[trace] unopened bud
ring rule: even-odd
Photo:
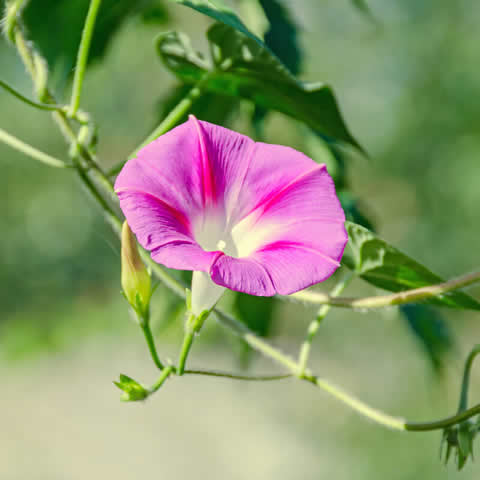
[[[138,250],[135,237],[132,232],[126,221],[122,225],[122,235],[121,258],[122,265],[121,272],[121,282],[124,293],[129,303],[137,312],[142,318],[147,313],[151,294],[151,276],[141,259]]]

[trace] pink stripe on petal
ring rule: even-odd
[[[191,233],[181,214],[162,202],[148,194],[137,192],[120,192],[118,194],[120,201],[120,206],[126,217],[130,227],[135,234],[140,244],[149,251],[166,243],[174,241],[192,241]]]

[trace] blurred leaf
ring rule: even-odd
[[[273,321],[273,317],[275,305],[275,299],[271,298],[259,297],[236,292],[234,300],[233,307],[237,317],[246,325],[258,335],[264,337],[269,335]],[[250,355],[252,351],[248,344],[242,340],[241,343],[240,359],[245,367]]]
[[[345,213],[346,219],[351,222],[358,224],[368,229],[368,230],[375,231],[375,229],[372,222],[366,215],[362,210],[362,206],[360,200],[351,192],[347,190],[338,190],[337,194],[340,201],[343,209]]]
[[[157,2],[145,8],[141,13],[141,18],[144,23],[151,25],[156,25],[163,24],[167,22],[169,18],[167,9],[163,2]]]
[[[89,0],[36,0],[28,3],[24,13],[24,19],[31,38],[45,57],[57,80],[63,86],[75,64],[79,43],[89,4]],[[101,58],[105,53],[114,35],[129,16],[133,15],[152,5],[155,0],[143,0],[135,2],[128,0],[103,0],[98,15],[89,56],[90,63]]]
[[[412,259],[384,241],[372,232],[361,226],[347,221],[346,226],[349,237],[349,246],[354,258],[344,254],[342,262],[350,268],[355,269],[364,280],[378,287],[395,292],[422,287],[443,282],[444,280],[419,263]],[[480,303],[470,296],[460,291],[455,291],[424,301],[428,303],[455,308],[480,310]]]
[[[264,45],[260,38],[250,31],[234,11],[225,4],[223,0],[171,0],[174,2],[191,8],[199,12],[212,18],[217,21],[229,26],[249,37],[260,45]]]
[[[333,138],[361,148],[348,131],[341,116],[331,88],[323,84],[304,84],[295,79],[281,62],[267,49],[248,37],[226,25],[217,23],[209,29],[208,34],[214,58],[215,69],[211,73],[204,87],[211,91],[226,95],[245,98],[265,108],[277,110],[299,120]],[[165,65],[186,83],[194,83],[200,80],[207,70],[203,57],[192,50],[184,35],[173,32],[161,36],[157,43],[158,52]]]
[[[449,352],[454,345],[454,339],[453,334],[443,316],[433,307],[426,305],[415,304],[417,305],[401,305],[400,310],[406,320],[411,331],[420,342],[425,350],[435,370],[439,372],[443,366],[444,355]]]
[[[194,102],[189,112],[178,119],[177,124],[182,123],[187,120],[189,113],[193,114],[200,119],[214,124],[223,125],[227,124],[229,117],[238,109],[239,101],[233,97],[229,97],[209,92],[208,91]],[[185,85],[179,85],[170,90],[165,97],[163,97],[159,103],[159,117],[164,118],[186,95],[190,90],[192,86]]]
[[[279,0],[259,0],[269,23],[269,27],[264,37],[265,44],[283,63],[293,75],[297,75],[300,71],[302,59],[302,52],[299,43],[297,27],[288,10]],[[259,139],[263,137],[263,122],[269,110],[259,106],[255,106],[252,117],[252,123]]]
[[[265,35],[265,43],[276,56],[281,60],[291,73],[297,75],[300,70],[302,59],[302,54],[298,37],[297,27],[286,7],[278,0],[259,0],[262,7],[269,22],[270,26]]]

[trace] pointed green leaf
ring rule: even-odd
[[[261,45],[263,44],[260,38],[251,32],[245,25],[236,13],[232,9],[227,6],[223,0],[171,0],[175,3],[189,7],[217,21],[229,26],[247,36]]]
[[[386,242],[372,232],[361,226],[347,221],[346,226],[349,237],[349,249],[352,255],[346,254],[341,261],[350,268],[356,270],[363,279],[377,287],[393,292],[397,292],[442,283],[443,279],[425,267]],[[480,310],[480,303],[470,296],[460,291],[453,291],[424,301],[428,303],[454,308]]]
[[[279,111],[296,119],[332,138],[361,148],[347,130],[331,88],[324,84],[305,84],[298,81],[279,60],[266,47],[240,32],[224,24],[217,23],[209,29],[208,34],[213,56],[214,67],[208,68],[202,56],[194,51],[183,34],[169,33],[159,37],[157,45],[158,52],[164,64],[186,83],[197,83],[209,69],[209,78],[204,84],[205,89],[219,94],[248,99],[265,108]]]

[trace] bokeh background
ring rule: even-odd
[[[388,431],[361,418],[320,391],[292,380],[256,384],[190,377],[172,380],[145,404],[122,404],[112,381],[122,372],[149,383],[156,376],[138,327],[131,320],[120,292],[118,242],[71,172],[49,169],[0,144],[0,372],[3,387],[0,396],[0,478],[5,479],[165,478],[260,479],[416,479],[479,478],[480,465],[470,463],[461,474],[439,462],[440,433],[406,434]],[[349,127],[371,156],[347,155],[349,183],[364,212],[384,238],[446,278],[479,268],[480,134],[479,3],[474,0],[407,0],[400,2],[368,1],[372,17],[353,7],[350,1],[285,0],[299,29],[299,42],[304,52],[301,79],[332,83]],[[332,311],[316,337],[312,364],[315,370],[378,407],[413,420],[427,420],[450,415],[456,410],[463,358],[480,336],[479,313],[443,311],[445,340],[432,354],[395,308],[379,312]],[[100,124],[98,154],[106,168],[123,159],[161,119],[164,100],[178,82],[157,59],[153,40],[159,32],[174,29],[186,30],[202,48],[208,19],[188,9],[160,2],[147,14],[129,14],[87,74],[82,103]],[[194,346],[190,366],[274,373],[276,366],[252,354],[212,320]],[[0,127],[47,152],[65,159],[66,149],[48,114],[29,108],[4,92],[0,93]],[[153,320],[161,356],[175,358],[181,340],[183,311],[161,286],[154,295]],[[266,330],[274,343],[294,353],[315,310],[282,303],[273,303],[273,320]],[[88,1],[76,0],[70,19],[37,12],[52,3],[45,0],[31,0],[30,20],[50,27],[42,41],[47,54],[59,44],[76,45],[78,33],[73,26],[84,16]],[[272,112],[265,121],[267,141],[291,145],[315,155],[311,137],[293,121]],[[31,84],[12,48],[3,39],[0,43],[0,77],[30,96]],[[68,98],[70,59],[68,55],[52,69],[51,83]],[[251,107],[245,103],[227,123],[248,135],[256,135],[248,121]],[[374,289],[357,280],[347,294],[375,293]],[[480,398],[479,375],[473,374],[472,400]],[[245,2],[236,2],[248,22],[256,22]],[[479,288],[468,292],[479,298]]]

